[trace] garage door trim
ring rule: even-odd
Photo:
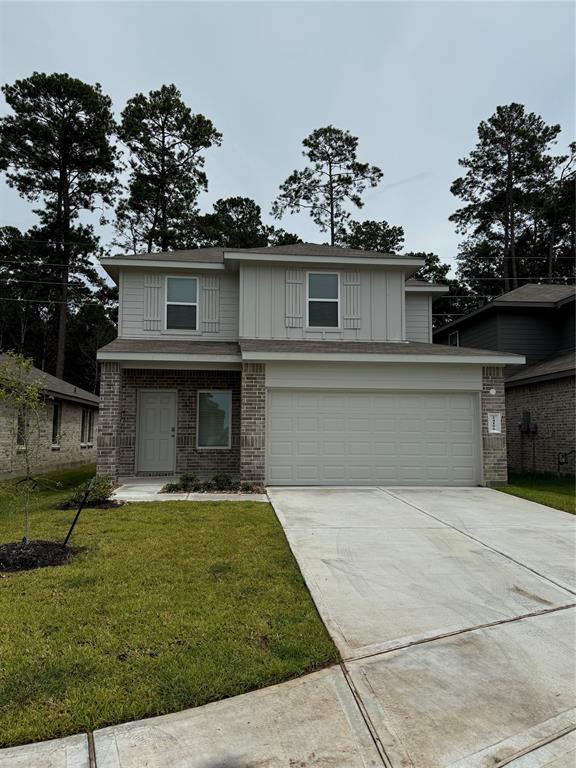
[[[266,399],[266,481],[268,485],[429,485],[468,486],[482,484],[482,447],[480,413],[480,392],[473,390],[411,390],[374,388],[358,389],[331,388],[321,389],[305,387],[268,387]],[[362,429],[361,418],[366,419],[367,413],[380,421],[386,417],[386,406],[394,407],[386,402],[387,396],[414,401],[409,411],[394,411],[396,420],[403,419],[418,418],[418,408],[425,415],[425,403],[422,398],[435,400],[439,398],[439,419],[451,418],[455,401],[441,406],[442,398],[469,398],[468,404],[462,399],[463,409],[462,414],[469,423],[470,429],[459,445],[466,445],[470,462],[455,453],[452,422],[448,427],[445,445],[439,447],[446,451],[448,466],[429,449],[435,433],[430,431],[423,436],[428,450],[420,455],[428,461],[417,461],[415,457],[404,457],[403,464],[398,461],[398,440],[408,433],[403,431],[400,435],[395,427],[393,441],[397,443],[394,453],[382,442],[374,443],[378,436],[384,434],[368,428],[368,432],[357,432],[363,439],[373,443],[372,448],[378,445],[395,458],[395,474],[390,466],[391,475],[385,476],[377,475],[383,468],[372,466],[373,475],[368,477],[369,467],[365,463],[360,471],[367,474],[360,479],[351,479],[348,475],[353,474],[357,465],[348,466],[350,455],[343,456],[340,461],[345,467],[346,477],[311,477],[314,471],[326,473],[326,463],[317,461],[317,457],[324,457],[325,439],[323,448],[317,446],[316,455],[312,460],[311,475],[308,479],[302,477],[280,479],[272,476],[277,458],[271,455],[274,419],[296,418],[290,411],[274,413],[271,401],[276,393],[292,396],[309,395],[316,398],[327,396],[332,399],[340,395],[354,399],[377,395],[382,397],[383,410],[374,414],[369,410],[362,415],[359,401],[359,412],[350,414],[347,423],[356,416]],[[348,454],[351,443],[350,432],[345,433],[344,441]],[[300,433],[291,428],[288,435],[294,441]],[[328,410],[322,420],[331,419],[333,414]],[[376,451],[372,450],[369,455],[374,457]],[[291,456],[295,456],[293,444]],[[421,477],[414,475],[420,470]],[[418,440],[422,446],[422,436]],[[278,446],[277,435],[274,439]]]

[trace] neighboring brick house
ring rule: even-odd
[[[40,414],[38,449],[35,453],[35,470],[45,471],[96,462],[96,444],[99,398],[95,395],[33,367],[31,376],[42,385],[43,399]],[[24,466],[24,459],[21,435],[25,427],[21,416],[0,403],[0,477],[13,477],[21,474]],[[5,356],[0,354],[0,362],[6,360]]]
[[[118,338],[98,351],[102,374],[98,454],[99,472],[113,477],[170,476],[188,470],[206,478],[220,471],[247,481],[279,485],[470,485],[506,482],[506,444],[502,370],[505,365],[524,362],[523,357],[432,344],[431,302],[448,289],[411,278],[424,263],[422,259],[311,244],[250,249],[215,248],[112,257],[101,262],[120,290]]]
[[[434,332],[434,340],[439,343],[474,345],[507,353],[512,352],[526,355],[526,366],[505,369],[508,458],[508,466],[512,471],[575,474],[576,403],[575,315],[575,286],[535,284],[523,286],[499,297],[494,301]]]

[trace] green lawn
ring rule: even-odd
[[[52,738],[135,719],[179,710],[282,681],[338,661],[337,653],[314,607],[271,506],[255,502],[171,502],[131,504],[115,510],[84,510],[71,544],[87,548],[70,565],[0,575],[0,747]],[[62,539],[75,512],[54,510],[55,503],[70,494],[70,490],[43,491],[35,501],[31,521],[31,538]],[[0,543],[22,538],[22,523],[5,498],[0,503]],[[74,469],[58,476],[65,486],[74,486],[88,474]]]
[[[509,485],[499,488],[498,490],[574,514],[576,514],[576,502],[575,481],[574,477],[567,476],[561,477],[546,475],[511,474],[509,478]]]

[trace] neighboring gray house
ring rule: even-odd
[[[506,461],[503,366],[525,361],[513,355],[432,344],[431,304],[446,288],[409,279],[425,263],[421,259],[312,244],[246,249],[216,248],[113,257],[101,263],[119,286],[120,300],[118,338],[98,351],[102,371],[98,471],[111,476],[167,476],[187,470],[207,477],[220,470],[247,481],[281,485],[345,485],[390,484],[465,485],[503,483],[506,479]]]
[[[487,305],[434,332],[434,340],[441,344],[476,345],[506,353],[512,352],[526,355],[526,367],[516,367],[505,370],[506,404],[508,419],[508,464],[513,471],[575,473],[576,400],[575,395],[575,310],[576,292],[574,286],[534,284],[526,285],[502,295]]]
[[[95,395],[33,367],[32,377],[41,384],[43,392],[38,449],[35,453],[36,463],[34,469],[45,471],[96,462],[96,440],[99,398]],[[24,467],[22,431],[26,428],[20,415],[0,403],[0,477],[19,476]],[[0,354],[0,363],[6,359],[5,355]]]

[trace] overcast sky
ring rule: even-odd
[[[359,159],[381,166],[385,174],[381,187],[366,194],[364,207],[355,218],[385,220],[406,229],[406,249],[432,251],[452,263],[459,239],[447,217],[458,207],[448,188],[459,173],[457,161],[474,147],[478,122],[491,116],[496,106],[516,101],[563,128],[559,148],[563,150],[574,137],[574,4],[566,2],[254,2],[180,2],[5,2],[1,4],[0,68],[2,82],[12,82],[35,71],[66,72],[88,82],[100,82],[118,114],[130,96],[174,82],[193,111],[206,114],[223,134],[223,146],[207,152],[208,191],[199,202],[206,211],[217,198],[238,195],[253,197],[262,207],[266,219],[279,185],[294,168],[302,166],[301,140],[317,127],[332,124],[359,136]],[[36,221],[30,206],[0,182],[0,223],[26,228]],[[310,241],[327,241],[305,213],[284,218],[280,225]]]

